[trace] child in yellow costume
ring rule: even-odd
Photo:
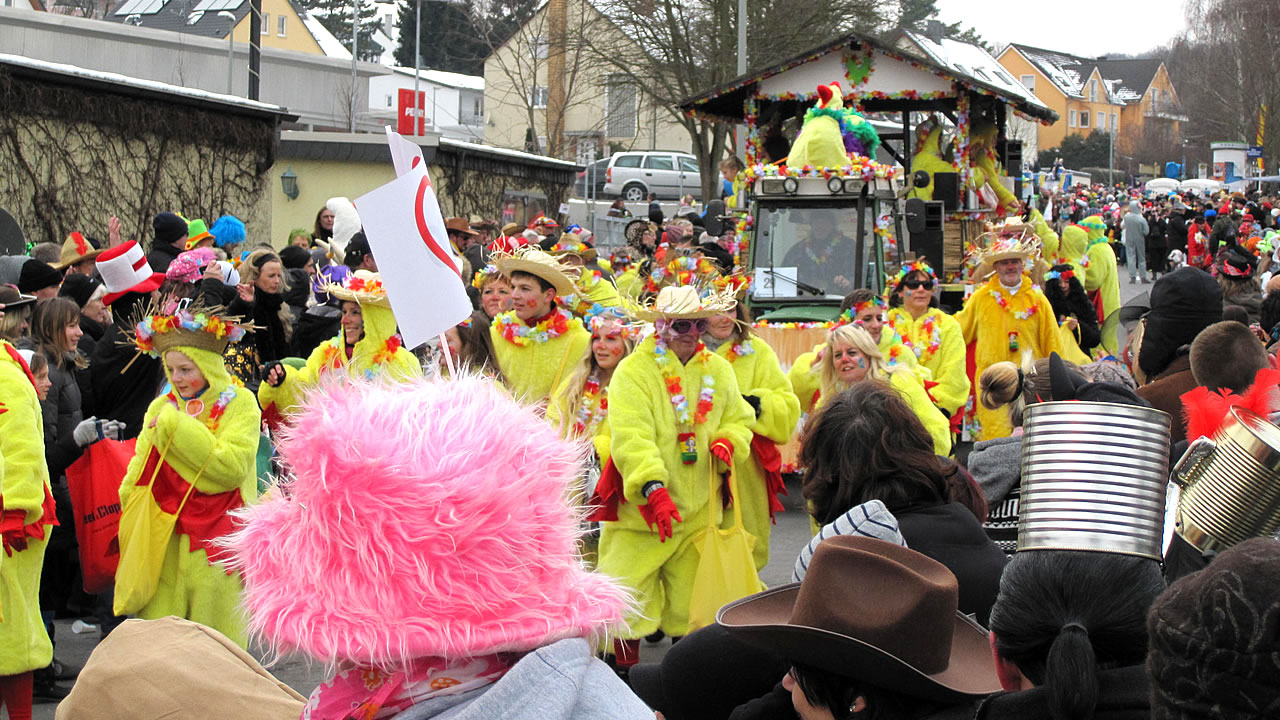
[[[689,611],[692,586],[700,555],[694,540],[712,522],[721,522],[723,503],[719,493],[709,494],[712,472],[718,475],[750,462],[751,427],[755,419],[751,406],[742,398],[730,363],[706,349],[700,341],[708,317],[731,310],[735,302],[731,293],[714,293],[703,299],[692,285],[663,287],[653,305],[635,313],[636,320],[655,322],[657,334],[645,340],[619,366],[612,379],[610,396],[611,456],[616,472],[605,471],[596,492],[594,519],[602,520],[598,572],[616,578],[635,593],[637,612],[628,619],[627,637],[614,641],[618,666],[629,668],[637,659],[639,639],[659,630],[678,638],[690,633]]]
[[[1117,318],[1112,316],[1121,305],[1117,264],[1115,254],[1106,238],[1107,227],[1101,217],[1095,215],[1084,219],[1080,224],[1088,233],[1088,242],[1086,253],[1088,260],[1087,271],[1082,281],[1086,291],[1096,303],[1100,302],[1102,310],[1102,346],[1106,353],[1114,354],[1118,353]]]
[[[299,404],[303,394],[331,372],[345,372],[350,375],[371,378],[385,374],[398,382],[422,377],[421,364],[411,352],[403,347],[397,332],[397,324],[379,274],[359,269],[339,285],[331,283],[325,286],[326,291],[341,301],[342,309],[341,329],[338,335],[316,347],[301,370],[278,363],[271,363],[263,373],[264,381],[259,387],[258,398],[268,423],[275,426]]]
[[[174,615],[217,629],[244,648],[248,639],[239,605],[242,588],[240,577],[215,563],[225,554],[215,543],[233,530],[232,512],[257,500],[256,456],[262,415],[252,393],[234,382],[223,364],[222,351],[244,329],[210,309],[191,307],[174,311],[151,313],[136,326],[134,342],[140,351],[161,357],[171,389],[149,404],[133,458],[121,483],[121,562],[116,579],[115,612],[151,619]],[[130,537],[130,513],[144,511],[153,503],[178,517],[162,558],[158,586],[151,598],[126,606],[127,589],[155,568],[127,563],[130,543],[146,543],[146,539]],[[130,499],[137,493],[146,494],[131,506]]]
[[[578,269],[562,263],[555,257],[533,246],[522,248],[514,255],[496,253],[490,258],[512,285],[513,309],[495,317],[489,329],[496,359],[508,387],[516,397],[533,404],[545,401],[589,352],[590,334],[569,308],[558,306],[556,298],[573,295],[578,291],[570,275],[578,275]]]
[[[990,279],[972,294],[956,317],[966,342],[975,344],[976,377],[996,362],[1010,361],[1021,366],[1023,355],[1029,353],[1034,360],[1062,351],[1061,338],[1052,305],[1040,290],[1023,273],[1024,267],[1035,254],[1035,239],[1018,236],[999,238],[986,250],[978,271],[978,278],[991,273]],[[1007,413],[1002,410],[989,410],[982,405],[980,396],[976,405],[975,440],[988,440],[1007,437],[1013,432]]]
[[[7,341],[0,340],[0,537],[3,547],[0,560],[0,705],[7,705],[11,717],[30,716],[32,697],[32,671],[51,665],[53,648],[40,612],[39,594],[41,575],[50,527],[57,524],[45,457],[41,408],[33,377],[25,361]]]
[[[800,404],[772,348],[762,339],[751,335],[748,315],[743,302],[747,283],[736,283],[739,303],[736,310],[709,318],[706,338],[707,344],[719,344],[714,352],[730,362],[741,393],[755,411],[751,442],[752,460],[735,467],[744,526],[756,539],[753,554],[757,572],[768,564],[770,539],[774,514],[784,510],[776,495],[786,493],[781,473],[781,454],[777,448],[790,440],[800,416]],[[726,513],[726,523],[732,518]]]
[[[966,370],[966,350],[963,334],[957,321],[939,309],[933,292],[938,283],[936,275],[924,259],[919,259],[901,268],[892,295],[893,306],[887,313],[888,325],[915,354],[919,363],[930,371],[933,380],[926,383],[926,389],[937,407],[949,417],[954,417],[966,403],[971,385]]]

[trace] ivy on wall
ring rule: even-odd
[[[278,142],[277,121],[171,104],[159,98],[145,98],[40,81],[31,77],[15,75],[0,69],[0,205],[16,218],[30,242],[61,242],[70,232],[78,230],[105,239],[107,219],[114,214],[122,219],[122,237],[150,243],[152,216],[164,210],[210,221],[227,212],[245,220],[251,239],[269,229],[270,203],[266,184]]]

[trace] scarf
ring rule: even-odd
[[[347,667],[313,691],[302,713],[302,720],[380,720],[392,717],[415,705],[440,697],[461,695],[487,686],[499,680],[519,659],[518,655],[503,653],[456,661],[454,665],[441,658],[432,657],[416,658],[407,670],[388,672],[366,667]]]

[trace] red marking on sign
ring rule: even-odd
[[[448,267],[456,271],[457,267],[448,253],[444,251],[432,235],[423,215],[424,197],[430,186],[429,179],[424,175],[420,182],[415,201],[415,220],[421,237],[432,253]]]

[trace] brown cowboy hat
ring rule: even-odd
[[[884,541],[863,537],[835,536],[821,543],[812,557],[804,582],[775,588],[726,605],[718,612],[717,622],[742,641],[767,649],[783,657],[902,694],[950,702],[1001,691],[986,631],[958,611],[958,582],[946,567],[925,555]]]
[[[504,236],[510,237],[518,235],[524,230],[524,226],[518,223],[510,222],[502,226],[500,233]]]
[[[479,234],[471,229],[467,219],[460,217],[453,217],[447,219],[445,223],[447,232],[458,232],[470,236],[474,236]]]

